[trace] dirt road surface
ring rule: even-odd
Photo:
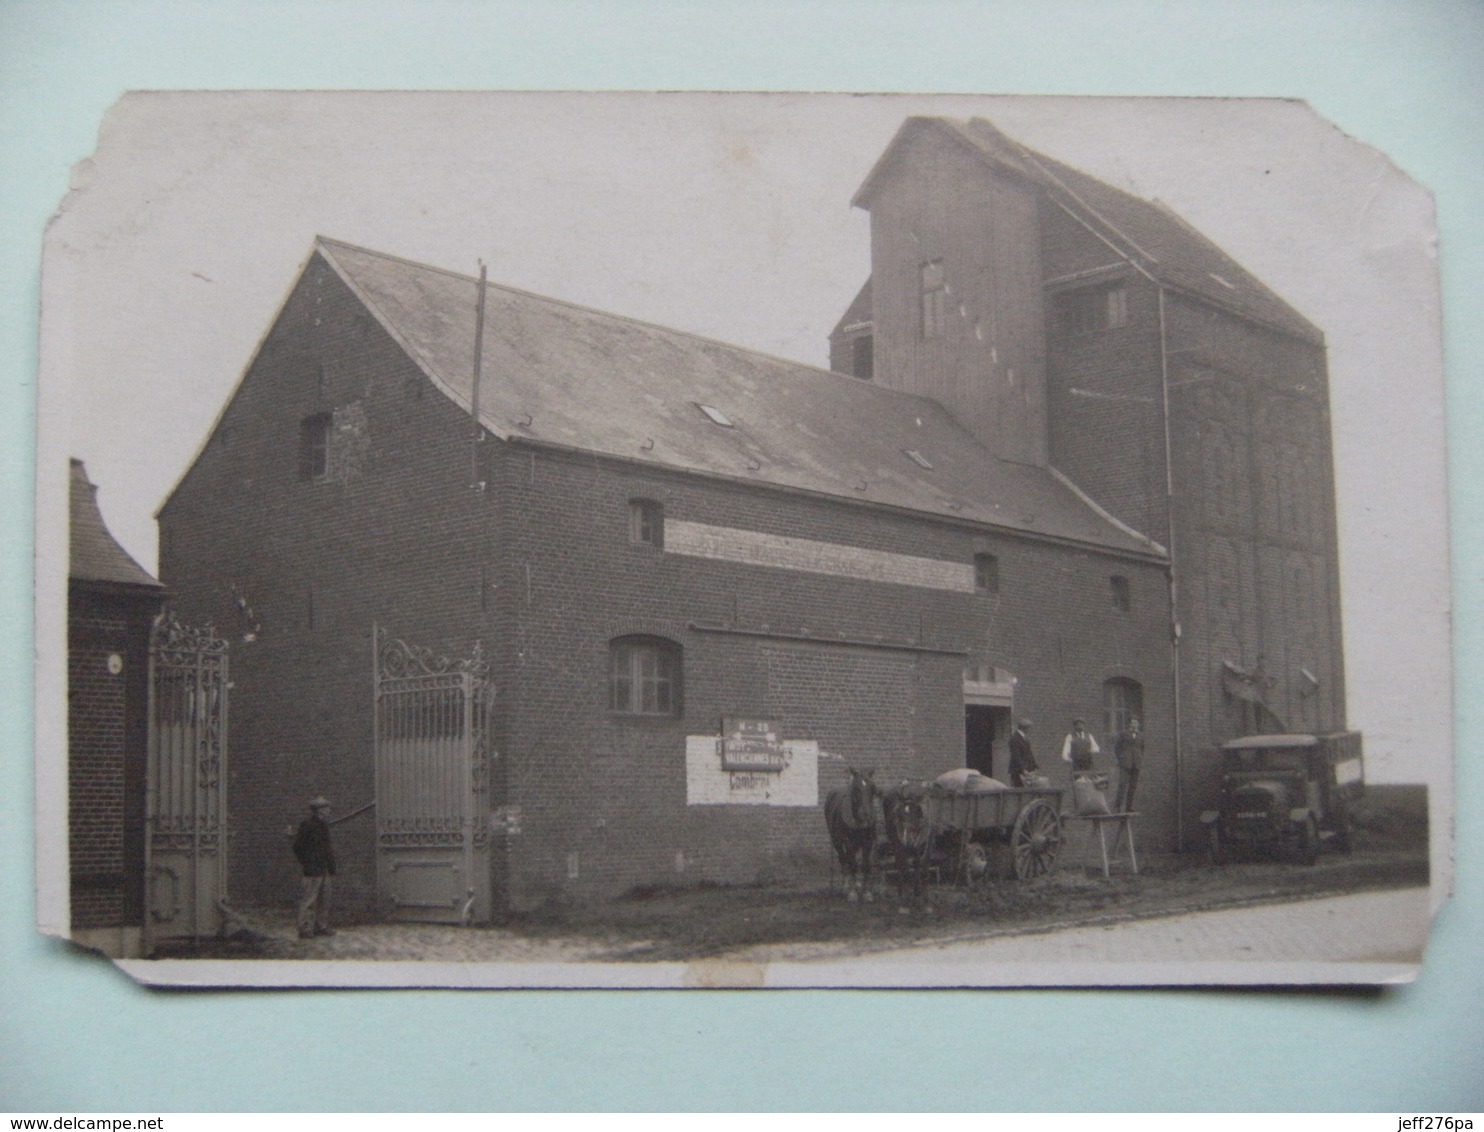
[[[1428,889],[1417,887],[1047,931],[1009,933],[895,949],[856,959],[829,954],[826,948],[761,948],[735,958],[767,963],[769,984],[852,985],[943,985],[1109,984],[1171,983],[1188,970],[1192,983],[1207,982],[1219,969],[1223,982],[1254,984],[1295,981],[1290,976],[1309,967],[1321,982],[1403,981],[1422,958],[1428,927]]]

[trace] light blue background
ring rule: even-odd
[[[1475,0],[1347,2],[844,2],[621,3],[614,0],[520,3],[392,0],[114,3],[0,1],[0,521],[10,552],[0,558],[0,701],[11,724],[0,737],[0,942],[0,1110],[601,1109],[943,1108],[1318,1109],[1441,1112],[1484,1108],[1484,886],[1481,882],[1480,664],[1481,660],[1480,373],[1484,350],[1484,6]],[[1440,919],[1420,984],[1388,993],[1142,992],[531,993],[379,992],[156,993],[135,988],[109,968],[34,935],[30,717],[30,542],[38,271],[43,225],[65,192],[70,164],[91,152],[101,113],[127,89],[258,88],[771,89],[1294,96],[1390,157],[1438,195],[1446,307],[1458,674],[1458,895]]]

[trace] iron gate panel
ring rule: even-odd
[[[492,695],[486,662],[477,643],[469,660],[453,661],[397,639],[387,639],[379,628],[375,632],[375,750],[378,896],[393,920],[460,923],[488,921],[490,914],[489,795],[489,718]]]
[[[146,898],[145,929],[147,951],[162,941],[176,938],[213,936],[220,932],[227,880],[226,785],[228,682],[227,642],[216,637],[211,628],[186,628],[170,617],[157,622],[150,647],[149,739],[146,787]]]

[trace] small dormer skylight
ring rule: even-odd
[[[735,427],[734,423],[720,410],[710,405],[698,402],[692,402],[712,423],[722,427],[729,428]]]
[[[933,470],[933,464],[917,450],[903,450],[905,455],[916,464],[926,470]]]

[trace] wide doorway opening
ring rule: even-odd
[[[985,775],[1008,781],[1008,740],[1012,730],[1013,696],[1016,682],[1014,676],[1006,670],[985,663],[965,667],[963,678],[963,692],[965,711],[964,765]]]
[[[978,705],[965,705],[965,766],[987,776],[1005,779],[1008,774],[1008,739],[1011,728],[1011,712],[1009,708]],[[1004,773],[996,774],[997,768]]]

